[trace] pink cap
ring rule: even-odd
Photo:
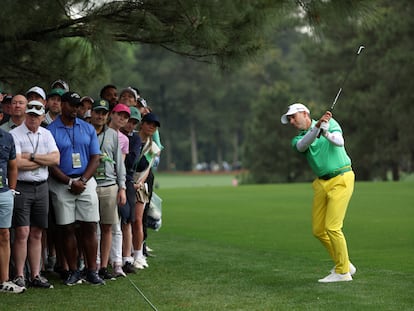
[[[129,114],[127,115],[131,115],[130,108],[124,104],[120,104],[122,103],[115,105],[113,109],[112,108],[112,112],[125,112]]]

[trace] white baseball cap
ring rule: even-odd
[[[29,93],[35,93],[39,95],[45,100],[46,100],[46,94],[44,90],[42,90],[44,89],[38,86],[35,86],[31,88],[26,92],[26,97],[27,97]]]
[[[67,92],[69,92],[69,87],[68,83],[61,79],[59,79],[55,81],[51,84],[51,87],[52,89],[57,88],[61,88],[65,90]]]
[[[281,123],[284,124],[288,124],[289,122],[288,118],[287,117],[294,114],[298,112],[302,112],[304,111],[310,114],[310,112],[308,108],[304,105],[300,103],[294,103],[288,107],[288,111],[284,114],[281,117]]]
[[[45,111],[44,106],[41,102],[34,100],[32,100],[27,104],[25,113],[33,113],[39,115],[39,116],[45,114]]]

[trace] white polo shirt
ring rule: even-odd
[[[36,133],[34,133],[28,129],[24,122],[23,124],[22,124],[9,132],[13,137],[15,144],[16,154],[28,153],[43,154],[48,154],[52,152],[58,151],[57,145],[53,136],[49,130],[42,127],[39,127]],[[26,171],[22,170],[18,170],[18,180],[31,182],[36,181],[44,181],[48,179],[49,174],[47,166],[42,166],[35,170]]]

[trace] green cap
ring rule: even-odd
[[[92,107],[93,110],[96,110],[103,109],[107,111],[109,111],[109,102],[103,99],[102,99],[95,101]]]
[[[64,89],[54,88],[55,89],[51,89],[51,91],[47,94],[47,98],[57,95],[61,97],[66,91]]]
[[[129,107],[131,112],[130,119],[135,119],[139,121],[140,123],[141,119],[141,114],[137,108],[132,106],[133,107]]]

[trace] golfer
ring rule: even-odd
[[[329,275],[318,281],[324,283],[347,281],[352,281],[352,275],[357,271],[349,260],[346,240],[342,231],[343,223],[348,205],[353,192],[355,176],[351,167],[351,160],[345,151],[342,130],[337,121],[332,118],[332,113],[328,111],[317,121],[311,119],[309,109],[302,104],[296,103],[289,106],[287,112],[281,116],[281,124],[290,124],[300,131],[292,140],[291,144],[293,148],[305,156],[312,170],[317,177],[312,184],[314,192],[312,211],[312,225],[313,235],[321,241],[328,251],[335,264]],[[319,131],[322,135],[318,139]]]

